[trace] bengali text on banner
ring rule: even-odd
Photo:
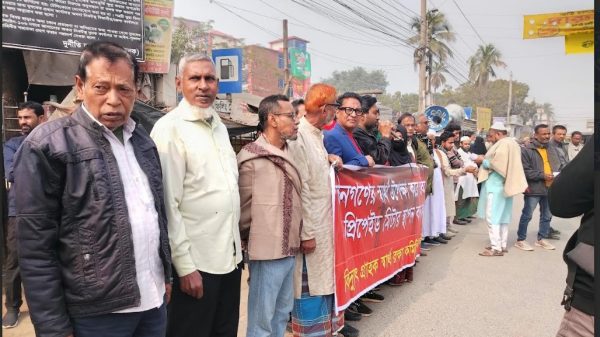
[[[420,253],[421,230],[426,192],[427,167],[413,165],[413,166],[348,169],[332,172],[335,256],[335,282],[336,310],[343,310],[351,303],[360,296],[405,268],[414,265],[415,259]]]

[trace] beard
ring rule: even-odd
[[[24,135],[28,135],[32,130],[32,128],[31,127],[26,125],[27,126],[22,126],[21,129],[21,134]]]
[[[193,112],[201,117],[203,120],[208,121],[212,120],[213,116],[213,108],[211,107],[207,108],[203,108],[190,104],[192,111]]]

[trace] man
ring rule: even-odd
[[[478,206],[478,216],[486,220],[488,227],[488,232],[491,245],[478,255],[487,257],[496,256],[502,256],[507,250],[508,225],[511,221],[513,197],[518,194],[523,193],[527,187],[527,181],[524,174],[521,158],[521,149],[518,143],[508,136],[508,132],[503,123],[498,122],[493,124],[487,132],[492,145],[486,154],[479,171],[478,180],[482,185]]]
[[[263,127],[263,131],[256,141],[243,147],[238,156],[240,201],[241,207],[240,230],[242,242],[246,243],[249,258],[250,278],[248,298],[248,314],[247,337],[278,337],[284,335],[289,315],[293,308],[294,294],[293,284],[296,255],[300,250],[300,234],[302,214],[301,192],[302,188],[299,173],[290,155],[287,142],[297,139],[298,120],[291,104],[285,95],[271,95],[260,101],[258,112],[260,123]]]
[[[563,253],[563,258],[568,267],[567,284],[561,304],[565,306],[565,313],[556,337],[585,336],[594,336],[595,297],[594,262],[595,229],[597,225],[594,221],[594,190],[598,188],[598,182],[594,180],[594,153],[594,146],[591,142],[584,146],[580,154],[571,161],[555,179],[548,192],[549,206],[553,215],[565,218],[570,218],[582,216],[580,226],[570,238]]]
[[[387,121],[379,122],[380,111],[376,104],[377,100],[372,96],[361,96],[361,107],[363,111],[363,115],[358,118],[358,126],[353,130],[353,135],[362,152],[372,157],[375,164],[384,165],[388,162],[392,145],[391,140],[392,136],[391,134],[393,126],[391,122]],[[379,141],[376,135],[378,131],[381,135]]]
[[[568,162],[569,160],[568,152],[566,144],[563,142],[566,136],[567,128],[561,125],[555,125],[552,129],[552,139],[549,146],[555,149],[557,153],[559,162],[559,166],[556,172],[560,172]]]
[[[306,113],[305,107],[305,103],[303,99],[297,99],[292,102],[292,105],[294,109],[296,115],[298,119],[301,119]]]
[[[180,61],[176,85],[184,97],[177,107],[157,121],[151,133],[158,149],[164,174],[165,196],[171,248],[173,252],[174,280],[173,300],[168,309],[167,336],[179,337],[192,336],[236,336],[238,328],[242,255],[239,229],[240,207],[237,161],[225,126],[213,106],[218,90],[218,81],[212,59],[204,54],[185,55]]]
[[[421,113],[417,113],[413,118],[414,123],[414,136],[417,149],[417,163],[428,166],[430,162],[432,170],[427,182],[428,186],[426,190],[428,192],[425,203],[423,223],[424,243],[427,245],[433,245],[445,244],[452,238],[446,234],[446,219],[445,208],[439,206],[444,203],[443,174],[439,165],[433,158],[433,153],[435,138],[429,137],[429,122],[428,117]],[[403,124],[408,130],[410,120],[403,119]]]
[[[456,207],[454,198],[455,184],[458,180],[458,178],[467,174],[475,173],[476,167],[470,166],[464,166],[462,160],[454,153],[455,133],[448,131],[443,131],[439,138],[440,144],[439,149],[434,149],[434,154],[439,160],[443,176],[444,197],[446,213],[446,231],[455,232],[451,225],[452,219],[456,217]],[[456,234],[446,234],[450,237],[454,236]]]
[[[458,220],[468,221],[477,212],[477,202],[479,195],[476,176],[477,176],[477,169],[475,172],[463,175],[458,178],[454,194],[454,198],[456,205],[456,216]],[[478,168],[477,164],[481,162],[483,157],[470,152],[472,138],[468,136],[463,136],[460,140],[460,146],[457,151],[457,152],[462,160],[465,168],[470,167]]]
[[[292,328],[294,336],[330,336],[340,330],[344,336],[358,336],[358,330],[344,323],[344,314],[336,315],[334,304],[334,262],[332,202],[329,174],[329,167],[334,162],[337,168],[342,168],[342,159],[336,155],[328,155],[323,143],[323,135],[322,128],[332,120],[337,107],[335,88],[326,84],[318,83],[310,87],[305,98],[306,114],[299,122],[297,140],[289,143],[289,150],[299,171],[302,184],[302,195],[303,223],[301,233],[301,251],[296,260],[295,284],[302,284],[301,289],[295,288],[295,299],[292,314]]]
[[[324,143],[328,153],[337,155],[342,158],[344,164],[367,167],[371,167],[375,165],[373,158],[369,155],[364,155],[353,135],[353,130],[358,126],[358,120],[364,113],[361,107],[360,96],[355,93],[347,92],[336,99],[339,106],[336,112],[337,121],[334,127],[330,130],[324,132]]]
[[[564,141],[567,131],[566,127],[562,125],[555,125],[552,129],[552,138],[549,143],[548,147],[548,151],[555,153],[552,155],[558,158],[558,165],[554,167],[554,172],[560,172],[569,161],[569,158],[567,146]],[[550,227],[549,235],[544,238],[549,239],[559,239],[559,234],[562,233],[551,226]]]
[[[136,81],[139,75],[137,61],[123,48],[111,42],[98,41],[87,45],[82,52],[75,81],[78,93],[83,99],[82,105],[70,116],[40,125],[25,139],[15,160],[15,187],[20,269],[31,317],[37,336],[164,336],[166,323],[166,305],[170,296],[171,261],[167,233],[167,221],[164,207],[161,169],[154,143],[143,128],[130,118],[136,95]]]
[[[552,216],[550,212],[547,195],[548,189],[551,185],[554,178],[554,173],[559,165],[559,161],[554,152],[548,150],[548,144],[550,140],[550,130],[547,124],[540,124],[534,127],[534,139],[528,146],[523,148],[521,152],[522,162],[528,186],[524,193],[524,205],[519,223],[517,240],[515,247],[527,251],[533,251],[533,248],[526,242],[527,228],[535,209],[538,204],[540,205],[540,212],[539,229],[535,246],[541,247],[548,250],[553,250],[555,247],[543,239],[549,235],[553,235],[549,231]]]
[[[569,161],[574,159],[576,155],[580,152],[584,145],[582,142],[583,138],[583,134],[582,133],[578,131],[574,131],[571,135],[571,139],[569,144],[568,145],[568,157]]]
[[[8,213],[6,247],[5,274],[4,282],[6,314],[2,317],[2,324],[3,328],[12,328],[18,325],[20,313],[20,308],[22,304],[21,285],[17,252],[16,219],[14,185],[9,187],[8,194]],[[13,166],[13,159],[18,149],[29,133],[45,119],[43,106],[36,102],[28,101],[19,105],[17,112],[18,123],[21,130],[21,136],[13,137],[6,142],[4,146],[4,167],[6,180],[10,186],[14,181],[14,176],[12,172]]]

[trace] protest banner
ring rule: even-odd
[[[427,174],[427,167],[412,165],[414,166],[366,168],[355,170],[345,169],[332,173],[335,261],[335,286],[336,310],[343,310],[360,296],[404,269],[415,264],[415,259],[420,253],[421,231]]]

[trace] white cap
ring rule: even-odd
[[[470,141],[470,137],[468,136],[464,136],[460,138],[460,141],[461,143],[465,141]]]
[[[499,131],[507,131],[509,130],[505,127],[504,123],[500,122],[494,122],[489,129],[493,129]]]

